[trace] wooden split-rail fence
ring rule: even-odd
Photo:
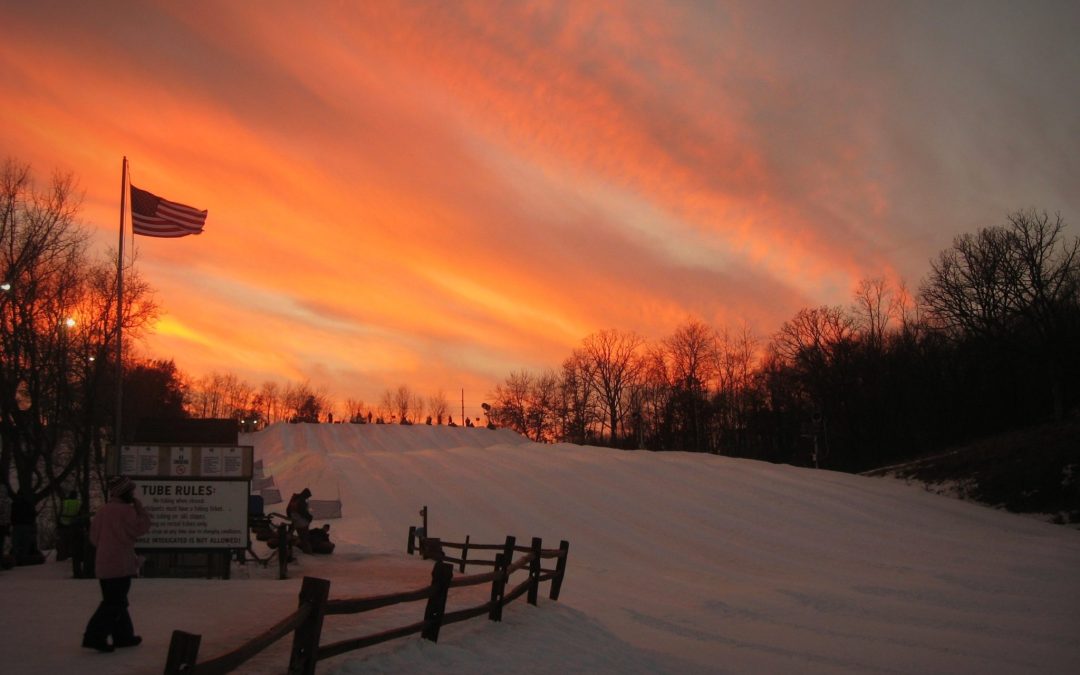
[[[423,536],[411,527],[407,551],[411,554],[418,551],[434,561],[430,585],[410,591],[347,599],[329,599],[330,581],[304,576],[299,596],[298,609],[234,650],[199,663],[198,655],[201,636],[178,630],[173,632],[165,667],[165,675],[215,675],[232,671],[289,634],[293,635],[288,670],[289,675],[312,675],[317,661],[418,633],[425,639],[436,642],[442,626],[486,615],[491,621],[501,621],[503,607],[525,595],[528,603],[536,606],[541,582],[550,582],[549,599],[557,601],[565,574],[569,545],[564,539],[558,549],[543,549],[541,538],[533,538],[530,546],[518,546],[514,536],[508,536],[503,544],[484,544],[447,542]],[[359,614],[398,604],[426,601],[423,618],[414,623],[327,644],[320,643],[324,618],[333,615]],[[481,605],[447,612],[446,607],[450,589],[474,586],[490,583],[490,599]],[[492,567],[491,572],[454,577],[455,563],[463,574],[467,565]],[[468,559],[468,553],[477,551],[497,551],[493,561],[481,558]],[[508,586],[514,572],[528,569],[528,576],[514,587]],[[461,550],[460,557],[446,556],[445,549]],[[554,568],[544,568],[543,560],[555,560]]]

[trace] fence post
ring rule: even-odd
[[[437,561],[432,570],[432,592],[428,599],[424,617],[424,626],[421,633],[422,638],[437,642],[439,632],[444,613],[450,584],[453,574],[453,565]]]
[[[306,619],[295,629],[288,675],[314,675],[323,620],[330,587],[330,581],[313,577],[304,577],[299,597],[299,606],[310,603],[311,609]]]
[[[489,614],[489,620],[499,622],[502,617],[502,608],[506,582],[506,576],[505,571],[507,566],[505,555],[501,553],[495,556],[495,570],[492,585]]]
[[[277,530],[278,539],[279,579],[283,580],[287,578],[287,566],[288,560],[291,556],[291,547],[289,543],[289,529],[287,525],[283,524],[279,524]]]
[[[201,635],[193,634],[174,629],[169,646],[165,668],[164,675],[178,675],[183,672],[190,671],[196,666],[201,639]]]
[[[416,536],[416,526],[410,526],[409,531],[407,549],[407,554],[413,555],[415,551],[414,541]]]
[[[422,541],[421,548],[421,554],[424,559],[433,559],[437,561],[442,561],[444,557],[440,538],[426,538]]]
[[[557,601],[558,599],[566,569],[569,544],[565,539],[560,542],[559,555],[557,561],[555,573],[551,583],[549,599]]]
[[[468,547],[470,540],[470,536],[466,535],[465,541],[462,550],[460,566],[460,572],[464,573],[466,569],[467,557],[468,551]]]
[[[541,571],[541,563],[542,539],[535,536],[532,540],[532,558],[529,569],[529,585],[527,595],[527,602],[532,605],[537,605],[539,584],[539,579]]]
[[[503,552],[505,559],[505,565],[508,567],[513,564],[515,550],[516,538],[511,535],[506,537]]]

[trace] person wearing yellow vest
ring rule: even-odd
[[[83,535],[76,525],[82,508],[82,503],[76,491],[72,490],[68,494],[66,498],[62,500],[58,519],[57,538],[57,561],[62,561],[76,556],[76,550],[81,543],[78,539]],[[76,572],[75,576],[78,577],[79,561],[76,561],[75,568]]]
[[[76,491],[72,490],[62,502],[59,520],[60,525],[65,527],[73,524],[81,509],[81,501]]]

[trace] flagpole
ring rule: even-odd
[[[117,270],[117,333],[116,356],[117,365],[116,386],[116,399],[114,441],[114,447],[119,448],[122,438],[122,410],[123,388],[122,384],[123,374],[123,302],[123,263],[125,233],[124,228],[127,192],[126,187],[128,162],[125,155],[122,163],[121,200]]]

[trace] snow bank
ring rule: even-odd
[[[508,607],[503,624],[477,620],[444,628],[437,646],[410,638],[320,663],[320,673],[401,673],[432,669],[448,672],[1017,673],[1080,672],[1080,532],[937,496],[895,481],[695,454],[632,452],[564,445],[536,445],[506,430],[377,425],[279,425],[244,438],[285,493],[310,487],[316,496],[341,496],[344,517],[331,523],[338,551],[328,558],[303,557],[294,572],[331,578],[334,598],[415,587],[426,581],[430,564],[404,555],[408,526],[420,523],[419,507],[428,505],[430,534],[451,540],[498,541],[510,533],[525,541],[539,535],[548,547],[570,540],[569,566],[560,602]],[[136,624],[148,641],[138,649],[111,656],[82,653],[76,643],[97,591],[87,582],[67,580],[54,562],[42,568],[13,570],[0,575],[7,606],[28,619],[0,638],[0,652],[29,663],[89,673],[160,672],[171,628],[205,633],[203,653],[210,656],[243,641],[295,603],[298,579],[280,582],[256,569],[242,570],[234,581],[138,580],[133,596]],[[365,632],[342,617],[329,617],[325,629],[336,639]],[[269,653],[244,672],[281,672],[285,661]],[[64,619],[57,639],[54,619],[56,607]]]

